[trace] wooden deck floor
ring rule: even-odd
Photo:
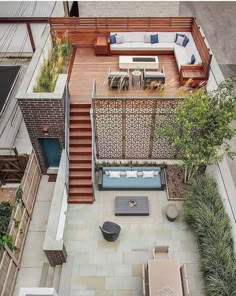
[[[129,90],[115,90],[117,89],[110,90],[107,85],[107,75],[109,66],[114,71],[119,70],[118,63],[119,56],[96,56],[93,48],[81,48],[77,49],[73,67],[72,70],[69,86],[71,97],[71,101],[74,102],[86,103],[91,102],[92,88],[93,80],[96,79],[96,92],[97,96],[124,96],[128,97],[137,96],[141,97],[160,96],[156,91],[146,91],[141,87],[135,87],[130,84]],[[166,75],[166,80],[164,93],[162,95],[170,97],[173,96],[178,96],[180,86],[179,81],[179,73],[174,55],[158,55],[160,67],[164,67]],[[130,77],[131,79],[131,72]]]

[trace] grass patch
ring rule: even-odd
[[[197,178],[192,182],[185,194],[184,211],[185,220],[189,226],[190,225],[194,232],[198,241],[200,256],[200,269],[203,274],[205,294],[207,296],[236,296],[236,260],[233,249],[233,241],[231,231],[230,219],[225,211],[224,206],[217,188],[217,185],[214,179],[206,175]]]
[[[71,44],[68,38],[68,34],[64,34],[62,38],[56,38],[53,44],[53,47],[49,55],[47,60],[44,61],[40,74],[34,87],[34,92],[53,92],[55,87],[56,82],[59,74],[63,73],[66,63],[71,51]]]

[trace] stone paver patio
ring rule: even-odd
[[[171,223],[166,219],[164,210],[168,203],[166,196],[166,192],[150,191],[148,192],[138,191],[123,192],[124,194],[130,196],[135,195],[139,196],[148,195],[150,200],[157,199],[155,203],[149,204],[160,208],[160,210],[152,209],[153,214],[162,215],[156,219],[151,219],[147,217],[119,217],[115,217],[109,216],[111,220],[119,223],[122,229],[119,237],[117,241],[112,243],[105,241],[98,227],[104,222],[104,213],[110,213],[112,204],[108,199],[114,199],[116,195],[122,195],[122,192],[109,191],[95,191],[96,201],[91,205],[69,205],[64,236],[67,251],[70,258],[73,262],[70,290],[70,296],[115,296],[142,295],[142,285],[141,272],[142,264],[147,262],[147,260],[152,258],[152,249],[155,244],[167,244],[170,246],[172,258],[178,259],[180,265],[185,262],[187,269],[191,296],[198,296],[202,295],[202,284],[201,275],[198,270],[198,252],[196,246],[196,242],[191,232],[183,221],[182,206],[182,202],[174,202],[179,210],[180,214],[177,220]]]

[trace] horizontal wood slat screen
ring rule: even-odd
[[[197,47],[203,63],[204,72],[205,72],[208,77],[208,75],[211,59],[211,56],[210,51],[207,46],[201,33],[195,20],[194,18],[192,28],[192,35]]]
[[[130,31],[144,31],[181,32],[191,32],[193,19],[192,17],[171,17],[129,18],[123,18],[118,17],[116,18],[50,18],[50,24],[52,32],[58,34],[59,36],[68,30],[69,37],[74,45],[80,47],[84,47],[88,46],[93,47],[97,36],[102,35],[107,35],[111,32],[115,32],[117,31],[121,32]]]

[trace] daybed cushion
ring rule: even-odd
[[[161,182],[160,173],[159,175],[155,175],[154,178],[143,178],[143,176],[139,176],[139,174],[137,178],[126,178],[126,176],[121,176],[119,179],[111,178],[104,173],[103,176],[103,181],[102,186],[105,188],[152,188],[156,189],[157,188],[161,188]],[[160,172],[161,168],[159,167],[147,167],[143,166],[143,167],[139,166],[141,167],[103,167],[103,171],[113,171],[111,170],[118,171],[131,171],[129,170],[141,172],[146,171],[156,171]]]
[[[131,178],[121,177],[118,179],[109,178],[109,176],[106,176],[104,173],[103,178],[103,184],[102,184],[104,188],[151,188],[161,188],[161,181],[160,176],[156,176],[153,178],[144,178],[141,176],[136,177],[138,178]]]

